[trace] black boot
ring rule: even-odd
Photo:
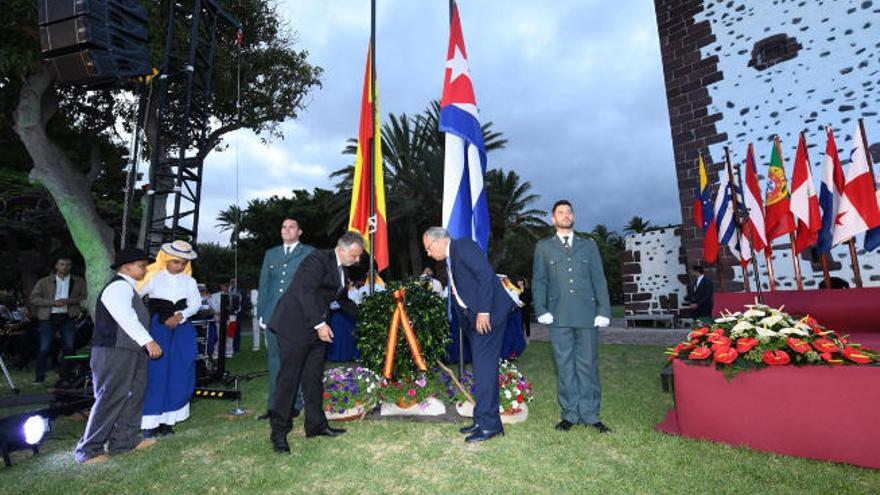
[[[270,411],[270,422],[271,428],[270,439],[274,452],[281,454],[290,454],[290,448],[286,437],[292,428],[292,421],[288,418],[282,418],[278,415]]]

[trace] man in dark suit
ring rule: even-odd
[[[475,384],[474,424],[459,430],[464,434],[469,434],[465,441],[469,443],[487,440],[504,434],[499,412],[499,390],[498,383],[499,361],[508,317],[515,307],[489,262],[486,255],[472,239],[451,239],[447,230],[441,227],[430,227],[423,236],[423,244],[428,256],[438,261],[446,260],[448,273],[451,304],[459,325],[470,342]]]
[[[323,382],[324,358],[327,344],[333,341],[333,332],[328,323],[331,303],[335,301],[353,312],[351,301],[347,299],[348,274],[346,268],[357,263],[364,250],[364,239],[356,232],[348,231],[340,237],[334,249],[314,251],[303,260],[295,275],[290,289],[285,292],[276,307],[268,326],[276,331],[281,359],[281,365],[272,400],[270,440],[276,453],[290,453],[287,436],[292,428],[292,418],[296,391],[301,383],[304,402],[305,420],[304,425],[306,437],[323,436],[337,436],[346,430],[330,428],[323,410]]]
[[[714,287],[712,281],[704,275],[704,271],[702,267],[698,265],[694,265],[691,270],[691,278],[693,281],[689,289],[690,294],[686,301],[692,311],[692,315],[694,319],[705,320],[711,320],[713,307]]]

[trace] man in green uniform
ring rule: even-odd
[[[574,235],[574,214],[571,204],[565,200],[555,202],[551,213],[557,234],[537,242],[533,263],[533,304],[539,322],[550,326],[550,334],[558,375],[558,400],[562,409],[561,420],[556,426],[556,430],[567,431],[575,424],[587,425],[602,433],[612,431],[599,420],[600,400],[601,396],[598,361],[598,327],[606,327],[610,322],[610,302],[601,256],[594,240]]]
[[[302,231],[297,220],[292,218],[286,218],[281,225],[281,236],[283,244],[272,248],[266,251],[261,268],[258,290],[257,314],[260,326],[266,329],[279,300],[291,284],[294,276],[301,262],[315,248],[299,242]],[[268,411],[271,410],[273,393],[280,367],[280,358],[276,332],[270,328],[266,331],[267,345],[267,362],[269,374],[269,383],[267,405],[267,413],[258,419],[268,419]],[[297,391],[295,410],[300,411],[303,406],[301,392]]]

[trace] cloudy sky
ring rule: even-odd
[[[506,148],[489,154],[489,167],[516,170],[541,198],[536,207],[547,210],[557,198],[567,198],[574,203],[579,227],[587,230],[599,222],[619,231],[630,217],[638,214],[657,224],[680,223],[671,142],[653,0],[460,0],[459,7],[477,101],[483,121],[489,121],[510,140]],[[238,201],[243,205],[253,198],[290,194],[291,189],[331,188],[328,173],[350,164],[352,157],[341,155],[346,139],[356,135],[359,103],[370,24],[369,0],[280,0],[279,10],[297,34],[297,46],[310,52],[310,61],[324,69],[323,87],[311,94],[309,105],[298,120],[284,123],[285,139],[264,145],[250,133],[229,134],[230,149],[207,158],[199,240],[226,242],[228,235],[217,232],[214,220],[218,211],[236,202],[236,161],[238,165]],[[448,4],[446,0],[378,0],[377,31],[377,63],[380,112],[417,114],[441,94],[448,37]]]

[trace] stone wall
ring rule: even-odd
[[[687,293],[687,278],[684,254],[681,241],[681,228],[676,226],[652,230],[643,233],[626,236],[623,269],[623,285],[625,309],[627,314],[644,313],[677,313]]]

